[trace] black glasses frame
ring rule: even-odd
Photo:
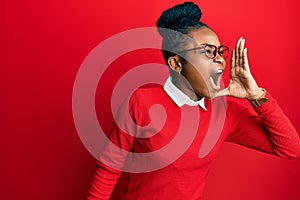
[[[218,54],[225,59],[228,57],[229,47],[224,45],[222,45],[218,47],[214,45],[210,44],[200,44],[200,46],[194,48],[183,50],[177,53],[180,53],[190,51],[202,49],[206,50],[205,51],[205,55],[210,59],[214,59],[217,55]],[[213,52],[212,53],[207,50],[212,50],[207,48],[212,48],[213,50]],[[224,55],[224,52],[228,52],[226,53]]]

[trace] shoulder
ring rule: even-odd
[[[130,99],[130,105],[135,109],[143,110],[147,110],[154,105],[158,105],[157,104],[162,106],[166,109],[177,108],[177,106],[174,102],[168,95],[164,89],[162,85],[154,84],[149,84],[135,90],[131,96]]]
[[[162,85],[154,84],[150,84],[143,86],[136,89],[133,93],[131,97],[131,99],[136,101],[143,102],[148,102],[159,101],[160,99],[164,99],[167,97],[168,97],[165,91],[164,90]]]

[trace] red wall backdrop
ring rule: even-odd
[[[77,135],[72,116],[72,90],[76,74],[83,60],[94,47],[104,40],[115,34],[132,28],[152,26],[163,10],[183,1],[176,0],[164,1],[157,0],[147,1],[134,0],[120,1],[79,0],[75,1],[38,1],[7,1],[1,3],[0,14],[1,27],[0,32],[0,135],[0,199],[7,200],[25,199],[36,200],[79,200],[84,198],[94,170],[95,160],[87,151]],[[299,0],[276,1],[270,0],[260,1],[256,0],[248,1],[231,0],[225,1],[207,1],[197,0],[203,11],[203,20],[216,30],[223,43],[232,47],[240,35],[246,38],[252,71],[260,85],[268,89],[278,101],[299,132],[300,131],[299,76],[300,58],[299,60],[300,32]],[[231,144],[225,144],[214,164],[209,176],[205,196],[207,200],[280,200],[284,199],[293,200],[300,200],[300,160],[284,160],[250,150]],[[137,60],[135,55],[116,61],[115,65],[123,64],[124,68],[105,80],[116,79],[127,70],[137,64],[143,64],[151,61],[162,62],[161,55],[156,51],[150,51],[146,56],[140,55]],[[106,97],[97,101],[102,116],[109,116],[101,122],[108,128],[110,113],[106,105],[112,85],[104,85],[98,94]]]

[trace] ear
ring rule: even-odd
[[[182,64],[180,59],[179,56],[175,55],[176,56],[172,56],[168,58],[168,64],[170,68],[171,69],[178,73],[180,73],[182,70]]]

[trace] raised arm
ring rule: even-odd
[[[227,95],[238,98],[248,99],[256,111],[257,115],[246,109],[239,113],[235,113],[237,122],[231,136],[229,136],[228,140],[242,145],[257,149],[286,158],[293,158],[300,157],[300,137],[290,121],[270,94],[264,89],[259,87],[251,74],[247,56],[247,49],[244,48],[245,42],[245,38],[240,38],[237,43],[235,48],[232,52],[230,74],[230,82],[227,88],[219,92],[217,96]]]

